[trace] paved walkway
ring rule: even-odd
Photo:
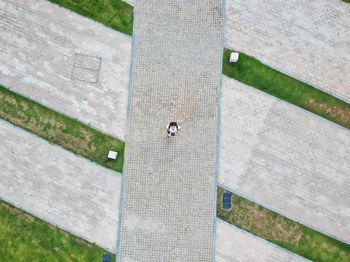
[[[107,27],[43,0],[1,0],[0,8],[0,84],[42,103],[55,110],[78,119],[114,136],[124,139],[125,128],[128,77],[130,57],[130,38]]]
[[[308,261],[306,259],[290,252],[254,235],[240,229],[232,225],[227,224],[219,219],[217,219],[216,228],[216,262],[236,262],[240,261],[249,262],[274,262]]]
[[[118,223],[118,216],[121,176],[109,170],[94,164],[44,140],[33,135],[4,121],[0,120],[0,157],[3,161],[0,161],[0,198],[5,200],[48,222],[73,233],[98,245],[115,252]],[[267,257],[291,257],[286,252],[277,248],[272,244],[240,231],[219,221],[216,236],[216,251],[217,261],[230,261],[239,260],[257,255],[254,250],[258,249]],[[235,252],[235,247],[239,247],[240,253]]]
[[[114,251],[116,242],[117,230],[121,175],[73,154],[67,151],[4,121],[0,119],[0,198],[40,218],[101,246]]]
[[[350,5],[339,0],[294,0],[286,1],[274,0],[270,1],[262,0],[227,0],[226,4],[225,35],[225,45],[244,52],[255,57],[268,64],[292,76],[310,83],[349,102],[350,102],[350,73],[350,47]]]
[[[2,29],[5,33],[0,35],[1,46],[0,59],[0,82],[6,85],[6,81],[12,81],[14,89],[50,106],[56,110],[65,112],[70,115],[86,122],[96,123],[102,131],[112,130],[114,134],[120,137],[124,137],[126,117],[128,72],[126,69],[130,61],[130,38],[106,28],[82,17],[44,1],[39,1],[27,6],[30,1],[20,5],[18,1],[12,0],[0,3],[1,8],[0,25],[4,28],[4,22],[18,25],[15,30],[8,30],[14,26]],[[98,50],[93,46],[105,46],[108,39],[108,52],[102,55],[121,53],[117,60],[108,64],[118,73],[110,74],[108,80],[109,90],[101,82],[104,92],[95,86],[85,85],[91,98],[89,101],[84,100],[86,93],[73,91],[78,82],[70,81],[60,70],[54,66],[55,74],[48,73],[43,65],[47,63],[54,63],[46,57],[45,53],[57,54],[55,61],[62,69],[64,64],[58,51],[59,46],[66,46],[79,47],[77,37],[93,50]],[[330,187],[317,175],[309,176],[309,171],[302,176],[298,175],[296,170],[313,170],[319,172],[318,164],[331,161],[328,155],[332,155],[335,165],[342,167],[343,160],[341,152],[347,152],[346,145],[342,140],[335,135],[343,130],[337,126],[322,120],[311,114],[303,113],[294,106],[286,106],[284,117],[293,115],[301,129],[296,130],[303,139],[307,139],[307,133],[317,132],[317,128],[323,128],[329,143],[327,154],[317,154],[312,161],[295,161],[278,164],[282,170],[285,165],[294,171],[288,176],[292,184],[303,184],[302,191],[312,195],[316,187],[320,188],[317,198],[323,197],[321,189]],[[233,132],[252,147],[257,136],[264,126],[273,120],[274,114],[268,114],[272,104],[282,103],[262,93],[241,85],[233,80],[225,79],[223,91],[240,86],[235,92],[228,93],[227,102],[222,105],[223,111],[233,115],[222,119],[223,124],[228,125],[233,117],[235,122],[239,120],[241,124],[233,127]],[[261,196],[269,194],[269,176],[260,176],[262,185],[268,185],[253,193],[255,184],[243,183],[248,189],[239,192],[264,205],[270,205],[284,214],[299,220],[303,223],[307,224],[343,238],[345,231],[341,230],[341,224],[331,222],[341,205],[336,196],[328,197],[327,204],[318,207],[322,212],[317,211],[306,197],[301,198],[296,194],[298,200],[295,208],[287,209],[282,196],[289,196],[295,192],[283,183],[275,185],[275,195],[267,199]],[[252,164],[250,157],[251,148],[238,145],[239,141],[231,138],[221,145],[233,151],[221,157],[221,165],[224,169],[224,175],[228,177],[226,182],[220,182],[238,191],[237,180],[231,184],[232,174],[236,174],[240,182]],[[31,32],[39,37],[55,33],[55,28],[60,29],[60,38],[49,38],[51,42],[45,43],[45,52],[30,52],[21,48],[24,42],[29,41],[31,36],[27,24],[31,25],[36,31]],[[274,125],[272,132],[282,134],[283,140],[274,140],[283,155],[292,157],[293,153],[285,147],[287,141],[294,141],[294,132],[286,131],[283,125]],[[308,144],[301,144],[298,148],[302,154],[309,155],[309,152],[318,152],[323,143],[323,139],[314,139]],[[333,172],[329,172],[331,183],[335,193],[344,191],[344,184],[340,182],[343,176],[338,176]],[[29,83],[28,80],[38,78],[35,71],[39,69],[51,77],[41,78],[40,82]],[[50,19],[55,22],[42,22],[44,12],[52,12]],[[31,46],[35,50],[43,49],[34,41]],[[59,79],[67,79],[61,86],[54,83]],[[19,12],[26,10],[25,23]],[[18,54],[14,59],[8,59],[9,53]],[[295,215],[299,209],[308,209],[308,211]],[[106,101],[118,101],[114,103],[107,103],[113,107],[105,107]],[[67,34],[62,33],[66,29],[72,34]],[[93,34],[99,36],[104,35],[104,37],[94,38]],[[81,108],[92,108],[86,111]],[[81,27],[73,26],[80,23]],[[231,107],[234,103],[239,106]],[[96,97],[100,98],[96,104]],[[290,142],[291,147],[295,142]],[[63,103],[64,98],[68,101]],[[104,63],[102,59],[102,68]]]
[[[127,95],[128,67],[130,55],[130,39],[120,34],[45,1],[29,1],[21,4],[17,1],[12,0],[0,2],[0,26],[3,34],[0,34],[0,82],[5,85],[12,82],[11,86],[16,90],[52,107],[56,110],[65,112],[70,115],[86,122],[96,123],[100,125],[99,129],[115,131],[114,135],[124,138],[124,126],[126,113]],[[244,176],[249,168],[255,161],[250,162],[250,154],[255,150],[239,145],[246,143],[252,147],[256,138],[270,121],[275,121],[276,114],[269,113],[270,107],[282,103],[262,93],[240,84],[232,80],[225,79],[223,90],[234,88],[235,92],[230,92],[226,101],[223,105],[223,111],[230,114],[239,109],[236,115],[222,119],[223,124],[233,118],[241,122],[233,131],[237,133],[243,124],[246,128],[240,134],[245,142],[233,141],[232,137],[224,141],[230,141],[237,151],[231,151],[230,157],[225,156],[221,157],[221,165],[225,167],[223,176],[227,177],[227,181],[219,180],[224,184],[237,191],[236,181],[231,180],[233,176],[239,174],[239,180],[247,186],[240,193],[266,206],[279,202],[273,208],[302,222],[334,234],[338,234],[342,223],[349,225],[347,217],[337,210],[349,210],[348,206],[343,207],[342,201],[338,202],[338,196],[328,196],[324,203],[324,188],[331,189],[338,194],[343,194],[347,179],[343,180],[343,175],[336,175],[338,171],[330,171],[329,180],[318,179],[319,175],[308,176],[309,172],[302,176],[298,175],[288,175],[290,184],[300,186],[305,195],[312,194],[317,187],[319,192],[312,196],[326,205],[321,205],[314,209],[315,200],[311,205],[308,198],[295,195],[297,201],[296,208],[285,209],[290,204],[288,200],[296,191],[296,186],[291,189],[284,183],[277,183],[273,184],[276,193],[268,198],[266,197],[271,191],[268,185],[272,182],[268,176],[258,176],[260,180],[258,187],[253,183],[244,182]],[[40,82],[29,83],[39,77],[42,70],[47,70],[42,66],[45,59],[51,64],[51,59],[45,58],[44,54],[52,49],[53,54],[57,53],[56,62],[61,69],[65,64],[60,60],[60,53],[54,49],[60,46],[67,46],[74,42],[72,46],[79,47],[80,41],[75,41],[76,36],[83,40],[84,49],[88,45],[92,50],[96,50],[95,46],[107,48],[104,42],[111,37],[108,52],[100,54],[116,53],[121,52],[117,59],[108,64],[114,68],[114,73],[109,75],[108,81],[110,89],[103,92],[86,84],[83,88],[88,88],[91,100],[87,101],[83,99],[85,92],[69,92],[69,88],[58,88],[53,82],[65,79],[62,86],[74,87],[77,83],[73,84],[72,80],[55,67],[55,75],[48,73],[50,78],[40,78]],[[312,170],[322,173],[317,165],[324,162],[333,161],[332,167],[337,166],[344,167],[342,157],[346,156],[348,143],[341,138],[333,141],[343,129],[324,120],[320,120],[315,116],[301,111],[292,106],[288,106],[282,117],[297,119],[298,126],[303,128],[289,133],[284,129],[285,122],[281,125],[274,125],[273,132],[283,133],[285,138],[281,140],[273,140],[276,146],[281,148],[281,155],[294,155],[286,148],[282,146],[296,134],[303,139],[307,139],[307,134],[314,132],[320,127],[325,133],[327,143],[331,143],[326,154],[319,154],[311,162],[303,161],[296,161],[280,164],[278,168],[288,167],[288,170]],[[22,52],[23,41],[32,41],[26,23],[34,28],[37,23],[41,23],[32,34],[42,36],[55,29],[65,25],[57,36],[50,38],[50,42],[45,43],[45,52]],[[323,139],[315,139],[307,145],[297,147],[303,155],[313,152],[318,152],[323,143]],[[112,107],[106,107],[100,103],[94,103],[96,95],[101,97],[100,101],[118,101],[118,103],[109,103]],[[39,16],[47,20],[46,11],[55,22],[40,22]],[[7,58],[11,52],[22,54],[17,58],[12,60]],[[32,46],[33,50],[43,50],[40,46],[33,42]],[[123,112],[125,113],[103,117],[108,113]],[[11,23],[17,26],[15,30],[8,30]],[[25,10],[28,14],[24,17],[18,14]],[[121,116],[115,124],[108,119],[116,119]],[[36,66],[40,68],[39,75],[36,75]],[[233,109],[231,107],[233,103],[240,104]],[[62,104],[63,98],[71,102]],[[71,34],[62,33],[68,28]],[[94,38],[94,34],[105,37]],[[297,214],[298,210],[308,211]],[[91,110],[81,110],[89,106]],[[346,225],[344,233],[349,232]],[[238,151],[239,158],[233,153]],[[242,122],[246,116],[247,122]],[[19,161],[13,158],[17,165]],[[101,69],[104,63],[102,58]],[[49,203],[54,203],[52,198]],[[24,77],[24,73],[30,77]],[[22,177],[16,177],[21,181]],[[337,237],[343,238],[341,234]]]
[[[132,74],[132,96],[126,147],[126,156],[124,174],[124,196],[121,220],[119,252],[119,261],[213,261],[213,247],[216,188],[216,143],[217,101],[220,88],[222,48],[221,34],[222,20],[222,0],[209,0],[197,2],[181,0],[138,1],[135,8],[133,73]],[[178,121],[182,127],[177,137],[169,139],[166,135],[165,128],[170,121]],[[203,140],[207,144],[203,151]]]
[[[221,139],[221,169],[218,182],[247,198],[312,227],[344,240],[350,243],[350,175],[350,131],[307,112],[240,83],[232,79],[224,78],[222,102]]]

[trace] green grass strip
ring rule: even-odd
[[[0,86],[0,117],[51,142],[59,145],[77,154],[87,158],[108,168],[121,172],[122,170],[124,158],[124,143],[116,138],[104,134],[97,130],[74,119],[69,118],[27,98],[13,92],[4,87]],[[117,160],[108,161],[107,156],[109,150],[113,150],[119,153]]]
[[[350,128],[350,104],[347,103],[329,94],[271,68],[254,58],[241,52],[237,63],[229,63],[229,56],[232,51],[227,49],[224,51],[223,74],[234,79],[265,92],[278,98],[293,104],[347,128]]]
[[[236,195],[233,195],[232,204],[232,208],[228,210],[222,208],[222,195],[225,190],[219,187],[218,190],[217,213],[217,217],[227,222],[267,240],[308,259],[315,261],[350,261],[350,245],[348,245],[300,224],[265,208]]]
[[[33,216],[15,207],[0,200],[0,260],[4,262],[11,261],[25,262],[30,261],[101,261],[102,254],[108,252],[97,246],[72,235]],[[114,260],[116,256],[110,253]]]
[[[130,5],[120,0],[49,0],[49,1],[71,10],[83,16],[88,17],[92,19],[116,30],[132,36],[133,24],[133,7]]]
[[[347,103],[329,94],[286,75],[262,63],[258,60],[243,53],[240,53],[240,57],[238,63],[228,63],[230,50],[224,50],[223,74],[227,76],[263,91],[269,94],[293,104],[327,119],[347,128],[350,128],[350,105]],[[133,18],[133,7],[119,0],[48,0],[97,21],[116,30],[132,36]]]
[[[11,122],[52,142],[63,146],[72,151],[100,164],[111,168],[117,171],[122,171],[122,162],[124,150],[124,143],[100,132],[75,120],[69,118],[48,108],[15,93],[3,87],[0,87],[0,117]],[[350,261],[350,246],[299,224],[291,220],[266,209],[238,196],[234,196],[233,203],[233,209],[229,211],[221,209],[222,188],[218,188],[218,200],[217,213],[218,217],[245,230],[279,245],[293,252],[310,259],[320,261]],[[110,148],[120,152],[120,159],[116,162],[106,160],[106,156],[107,152]],[[8,235],[1,240],[13,242],[12,237]],[[28,246],[28,239],[22,238],[24,247]],[[37,234],[33,226],[33,236]],[[15,224],[17,219],[13,219]]]
[[[123,161],[124,143],[77,121],[62,115],[4,88],[0,86],[0,117],[42,137],[102,165],[121,172]],[[223,189],[219,188],[218,193],[218,217],[226,221],[309,259],[320,261],[350,261],[350,246],[297,223],[238,196],[234,196],[234,207],[230,212],[221,208],[220,199]],[[350,105],[322,91],[271,68],[252,57],[241,53],[238,63],[228,63],[229,50],[224,51],[223,74],[305,109],[347,128],[350,128]],[[48,0],[97,21],[118,31],[132,35],[133,15],[133,7],[119,0]],[[115,162],[106,161],[106,153],[109,149],[117,151],[121,157]],[[54,248],[43,249],[41,254],[53,252]],[[3,240],[8,241],[13,236],[4,236]],[[36,234],[36,230],[32,229],[28,234]],[[27,241],[23,238],[20,242],[25,245]],[[10,252],[13,253],[13,249],[9,248]],[[0,249],[0,258],[3,255]],[[16,223],[16,217],[12,218]],[[33,242],[39,241],[35,238]]]

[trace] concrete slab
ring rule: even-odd
[[[309,261],[304,258],[290,252],[254,235],[242,230],[219,219],[217,219],[216,228],[216,262],[234,262],[238,261],[253,262],[257,261],[262,262],[271,262],[275,261],[277,262],[284,261],[282,262],[297,261]]]
[[[0,162],[0,198],[11,203],[44,220],[107,249],[115,253],[118,222],[118,214],[121,179],[120,175],[72,154],[65,150],[12,125],[0,119],[0,139],[4,142],[0,144],[0,156],[3,161]],[[217,261],[239,261],[259,256],[269,258],[288,258],[293,256],[270,243],[243,232],[218,220],[216,235],[216,255]]]
[[[217,103],[220,90],[222,51],[222,19],[223,5],[220,0],[198,1],[171,0],[159,1],[138,1],[135,8],[133,68],[132,72],[130,112],[127,131],[125,167],[124,172],[124,195],[121,219],[119,253],[119,261],[212,261],[214,254],[213,246],[216,190],[216,153]],[[183,127],[175,138],[167,138],[165,126],[173,121],[177,121]]]
[[[104,132],[120,138],[124,140],[127,103],[127,91],[131,44],[129,37],[104,26],[89,19],[84,18],[75,13],[43,0],[30,0],[26,1],[14,0],[5,0],[0,2],[0,84],[67,115],[87,123]]]
[[[294,77],[309,83],[343,99],[350,102],[350,74],[344,72],[350,72],[350,5],[339,0],[296,0],[284,1],[274,0],[270,1],[262,0],[226,0],[225,45],[253,56],[273,67]]]
[[[115,252],[117,234],[118,214],[121,179],[121,175],[73,154],[65,150],[8,123],[0,119],[0,198],[38,217],[100,246]]]
[[[221,169],[219,177],[219,183],[239,194],[277,212],[349,243],[350,239],[350,181],[350,130],[343,128],[296,107],[276,99],[248,86],[231,79],[225,78],[223,84],[221,134],[222,143],[220,156],[221,162]]]
[[[344,212],[349,212],[347,205],[341,213],[343,202],[337,200],[341,196],[348,197],[344,188],[349,180],[335,171],[329,171],[330,180],[320,179],[312,172],[319,172],[326,164],[332,160],[331,169],[340,167],[340,172],[349,166],[341,158],[349,155],[347,148],[348,144],[341,134],[345,131],[341,128],[302,111],[292,106],[281,109],[282,115],[270,114],[278,101],[262,93],[240,85],[232,80],[226,79],[223,84],[224,92],[230,97],[222,106],[225,113],[234,115],[221,119],[226,126],[235,123],[232,127],[233,136],[240,137],[241,141],[228,137],[227,154],[221,156],[221,165],[228,180],[221,182],[241,194],[303,223],[344,239],[339,233],[342,223],[349,224]],[[110,131],[120,137],[124,137],[125,113],[107,117],[104,113],[126,111],[127,97],[128,66],[130,55],[130,39],[118,33],[45,1],[29,1],[24,3],[13,0],[0,2],[0,27],[4,34],[0,34],[0,83],[12,86],[15,90],[23,93],[59,111],[72,112],[67,114],[87,122],[93,122],[106,132]],[[75,40],[76,37],[84,40],[83,44],[84,50],[95,50],[94,44],[99,48],[103,39],[108,39],[108,53],[118,53],[118,59],[109,63],[114,71],[106,80],[110,89],[95,93],[99,89],[92,89],[89,84],[84,86],[89,89],[88,101],[81,98],[87,95],[82,92],[67,92],[67,86],[79,86],[79,82],[74,84],[69,79],[70,75],[61,73],[64,63],[60,60],[61,48],[72,45],[81,48],[79,41]],[[273,177],[259,178],[259,186],[245,182],[244,174],[250,173],[250,165],[255,163],[249,159],[257,156],[253,147],[259,140],[267,125],[271,125],[271,136],[283,134],[280,140],[272,140],[273,146],[271,150],[276,147],[280,148],[280,155],[291,155],[288,148],[282,146],[287,141],[295,141],[290,144],[304,156],[312,152],[318,155],[312,158],[312,162],[291,160],[278,164],[277,169],[300,170],[296,175],[288,174],[288,180],[272,183]],[[298,189],[288,189],[287,183],[300,185],[300,191],[306,192],[304,197],[295,196],[298,203],[292,206],[296,208],[287,209],[289,196]],[[328,153],[320,153],[324,138],[313,138],[319,129],[323,132],[315,137],[325,137]],[[320,206],[316,210],[310,200],[321,198]],[[54,78],[46,83],[40,72],[44,72]],[[270,198],[260,197],[271,193],[270,182],[276,191]],[[29,37],[34,34],[38,39],[42,39],[43,43],[39,44]],[[51,40],[44,44],[45,34],[52,34],[56,37],[47,38]],[[53,62],[45,55],[52,52],[57,62]],[[75,52],[69,55],[73,70]],[[121,117],[113,126],[108,126],[115,117]],[[41,64],[45,62],[49,63],[54,73]],[[276,116],[287,119],[277,125]],[[25,42],[27,48],[32,48],[32,52],[23,53]],[[299,130],[293,131],[295,122],[289,118],[296,119]],[[282,127],[290,120],[293,127],[288,124],[289,131]],[[330,188],[332,192],[340,191],[334,196],[327,193]],[[54,82],[63,83],[62,88],[57,88]],[[36,29],[30,34],[27,24]],[[94,62],[89,61],[88,66],[94,67]],[[315,188],[319,188],[318,194],[313,194]],[[320,195],[326,187],[326,195]],[[231,180],[232,176],[238,175],[236,179]],[[300,140],[293,139],[296,134]],[[234,92],[225,91],[233,88]],[[269,158],[268,151],[263,151]],[[304,209],[308,210],[304,217]],[[298,216],[294,214],[302,210]],[[325,203],[322,198],[328,198]],[[272,202],[278,204],[269,206]],[[27,45],[32,41],[34,45]],[[57,63],[58,68],[53,66]],[[238,192],[239,187],[243,190]],[[305,196],[310,194],[311,198]],[[346,227],[344,233],[348,232]],[[11,59],[12,54],[15,58]],[[222,145],[226,144],[223,140]]]

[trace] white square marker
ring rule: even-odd
[[[109,151],[108,156],[109,159],[116,159],[118,155],[118,152],[113,151]]]
[[[239,53],[233,52],[230,54],[229,62],[234,63],[238,61],[239,57]]]

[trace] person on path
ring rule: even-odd
[[[170,122],[170,124],[168,124],[166,128],[168,137],[175,136],[178,130],[182,128],[176,123],[178,122]]]

